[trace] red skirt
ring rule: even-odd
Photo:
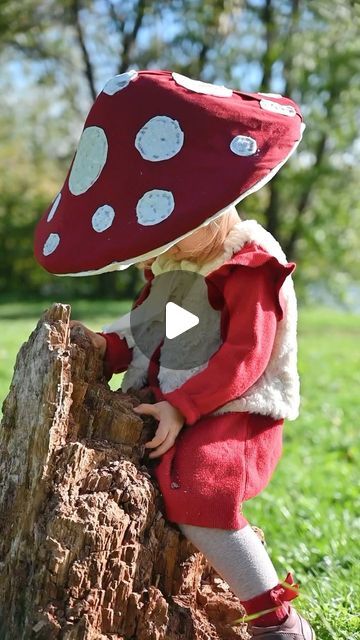
[[[209,415],[205,416],[192,425],[184,425],[172,447],[158,459],[149,460],[158,464],[150,469],[158,483],[163,497],[166,517],[173,522],[222,529],[240,529],[248,523],[242,513],[242,504],[259,493],[268,483],[282,453],[282,437],[284,420],[246,412],[231,412],[214,416]]]

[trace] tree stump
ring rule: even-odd
[[[126,394],[111,391],[103,374],[102,360],[80,327],[73,330],[71,342],[69,328],[70,306],[55,303],[44,315],[18,355],[10,391],[4,403],[4,414],[0,429],[0,640],[177,640],[234,640],[247,638],[246,626],[231,624],[244,613],[239,601],[206,561],[203,555],[184,538],[177,526],[163,519],[161,494],[142,459],[145,453],[144,443],[152,438],[157,423],[150,417],[142,418],[132,411],[133,405],[154,400],[141,392]]]

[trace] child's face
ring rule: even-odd
[[[171,255],[173,259],[178,260],[187,259],[191,258],[194,251],[198,248],[199,243],[206,244],[208,235],[208,231],[206,227],[202,227],[191,234],[187,237],[181,240],[174,245],[163,254],[161,255]]]

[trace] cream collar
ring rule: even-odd
[[[278,259],[281,264],[287,264],[287,259],[278,241],[263,227],[256,220],[239,220],[230,230],[224,241],[223,250],[216,258],[200,265],[188,260],[177,261],[160,253],[151,266],[151,270],[155,276],[167,271],[184,269],[206,275],[218,268],[226,262],[231,260],[232,256],[242,249],[243,246],[248,243],[254,243],[260,246],[266,251]]]

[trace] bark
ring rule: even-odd
[[[131,410],[140,401],[154,401],[140,391],[133,394],[111,391],[104,377],[101,359],[80,328],[73,330],[70,342],[69,327],[70,307],[56,303],[42,318],[18,355],[10,391],[4,403],[4,415],[0,430],[0,640],[114,640],[239,639],[247,637],[244,625],[233,625],[243,613],[240,603],[195,547],[183,537],[177,526],[164,520],[162,498],[143,460],[146,442],[152,437],[157,424],[149,416],[144,420]]]
[[[134,47],[135,46],[138,33],[143,21],[147,4],[147,0],[139,0],[135,8],[134,6],[135,14],[134,21],[132,29],[128,32],[125,31],[125,22],[122,22],[121,32],[122,30],[122,47],[121,60],[118,67],[118,73],[120,74],[125,72],[128,70],[131,63],[131,54]],[[112,14],[114,19],[115,14],[114,10]]]
[[[272,0],[265,0],[265,4],[261,12],[262,23],[265,28],[265,35],[264,39],[266,43],[266,48],[262,57],[263,73],[262,79],[260,85],[259,91],[265,92],[269,91],[270,84],[271,84],[273,64],[275,60],[274,55],[273,46],[276,36],[276,27],[274,11]]]
[[[97,94],[95,83],[95,74],[93,66],[91,62],[90,55],[87,47],[81,22],[80,11],[81,8],[79,0],[72,0],[70,7],[74,23],[76,36],[83,60],[84,65],[85,75],[91,96],[93,101],[95,101]]]

